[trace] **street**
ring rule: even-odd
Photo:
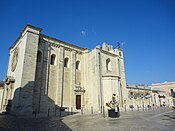
[[[101,115],[103,114],[86,115],[81,115],[81,113],[60,118],[59,117],[39,118],[19,118],[11,116],[0,115],[0,131],[54,131],[60,131],[58,130],[67,131],[97,131],[95,130],[104,131],[175,131],[175,111],[174,111],[170,108],[159,108],[155,110],[139,111],[140,112],[136,111],[121,112],[121,117],[119,118],[110,118],[106,116],[105,118]]]
[[[131,112],[133,111],[127,112],[125,112],[121,113],[121,117],[119,118],[110,118],[108,117],[102,118],[102,116],[93,116],[85,117],[85,118],[81,116],[78,119],[77,117],[74,119],[65,118],[64,121],[71,129],[76,130],[82,131],[83,130],[93,130],[108,131],[106,130],[121,131],[167,131],[175,131],[175,111],[174,113],[171,109],[165,108],[167,109],[162,108],[158,108],[160,109],[146,111],[142,111],[136,112],[138,111]]]

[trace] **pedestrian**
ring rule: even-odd
[[[120,117],[119,105],[118,107],[118,104],[115,108],[116,117]]]

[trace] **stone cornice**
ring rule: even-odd
[[[76,48],[83,51],[87,49],[85,48],[84,48],[77,46],[73,44],[68,43],[64,41],[51,37],[43,34],[40,34],[40,37],[41,35],[44,39],[45,38],[58,42],[66,45],[71,47]]]
[[[16,45],[16,43],[18,43],[19,40],[21,39],[24,35],[23,33],[24,33],[24,31],[27,29],[27,27],[34,29],[35,30],[41,31],[42,29],[38,27],[29,24],[26,24],[23,29],[21,30],[20,34],[14,43],[12,44],[12,46],[9,48],[9,50],[12,48]],[[37,33],[31,32],[31,31],[27,31],[27,32],[34,33],[35,35]],[[23,35],[22,35],[23,34]]]
[[[102,78],[107,77],[111,77],[120,79],[122,77],[115,75],[103,75]]]
[[[100,50],[102,53],[114,56],[116,56],[114,57],[119,56],[115,54],[108,51],[102,50]]]
[[[175,85],[175,82],[165,82],[163,83],[159,83],[153,84],[150,86],[157,86],[170,85]]]
[[[28,24],[27,23],[21,32],[21,34],[25,31],[27,27],[31,28],[35,30],[38,30],[39,32],[42,31],[42,28],[41,28]]]
[[[70,52],[74,51],[78,54],[82,54],[85,49],[86,51],[86,48],[83,48],[76,46],[76,49],[74,44],[73,48],[72,46],[67,46],[69,45],[64,46],[66,42],[64,43],[63,44],[61,40],[61,42],[56,40],[50,39],[47,37],[46,38],[44,34],[44,37],[43,34],[39,36],[42,36],[40,38],[40,42],[45,43],[46,42],[50,43],[51,46],[57,48],[63,47],[66,51],[70,51]],[[59,43],[55,43],[55,42],[59,42]],[[60,42],[62,44],[59,44]],[[50,41],[51,40],[53,41]]]
[[[127,89],[134,89],[143,90],[154,91],[152,89],[144,88],[134,87],[130,87],[126,86]]]
[[[118,57],[121,59],[123,59],[123,58],[116,54],[112,53],[108,51],[106,51],[102,49],[100,49],[96,47],[95,49],[99,50],[100,52],[111,56]]]

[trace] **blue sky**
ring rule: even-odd
[[[0,41],[1,39],[0,48],[1,55],[0,58],[0,80],[5,79],[8,61],[9,47],[14,43],[23,27],[27,23],[40,27],[43,29],[42,33],[70,43],[75,44],[81,47],[93,48],[97,45],[99,45],[104,41],[116,47],[118,41],[124,42],[122,47],[124,51],[125,61],[125,70],[127,82],[129,84],[148,84],[167,81],[175,81],[175,7],[175,1],[171,0],[85,0],[52,0],[48,1],[44,0],[40,1],[34,0],[27,1],[23,0],[0,0]]]

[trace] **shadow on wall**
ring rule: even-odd
[[[55,104],[55,103],[53,100],[49,98],[47,94],[43,95],[42,96],[43,101],[38,103],[43,104],[39,106],[40,108],[40,112],[36,107],[38,106],[34,105],[33,92],[33,87],[34,83],[35,82],[31,81],[22,88],[17,88],[14,93],[14,96],[12,100],[8,100],[8,103],[6,107],[6,112],[7,114],[11,114],[15,116],[19,116],[32,117],[36,118],[37,117],[54,117],[52,116],[61,117],[65,117],[65,116],[77,114],[79,112],[73,112],[73,109],[70,109],[66,107],[61,107]]]

